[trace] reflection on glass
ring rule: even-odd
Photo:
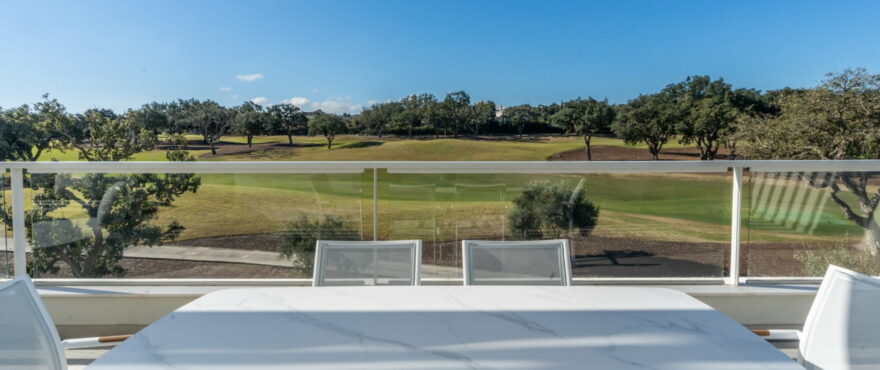
[[[839,265],[872,275],[880,274],[880,260],[877,256],[880,245],[880,229],[875,211],[880,197],[880,172],[828,172],[784,173],[750,172],[746,194],[748,198],[748,214],[743,226],[747,236],[747,271],[749,276],[822,276],[829,264]]]
[[[379,172],[379,213],[383,216],[379,225],[380,239],[421,239],[425,241],[422,278],[461,277],[461,240],[524,240],[565,238],[571,240],[574,277],[721,277],[726,273],[725,254],[729,249],[731,184],[729,175],[722,173],[650,174],[529,175],[523,174],[401,174]],[[598,209],[596,217],[589,217],[587,203]]]
[[[34,249],[29,262],[38,277],[207,278],[311,278],[315,242],[330,230],[340,239],[358,240],[364,237],[363,173],[351,174],[202,174],[196,175],[130,174],[35,174],[30,176],[31,188],[27,195],[33,202],[28,214],[29,240]]]

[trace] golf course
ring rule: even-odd
[[[378,239],[420,239],[424,241],[423,263],[440,266],[459,267],[458,244],[463,239],[515,239],[506,218],[514,198],[530,183],[538,181],[582,188],[589,200],[599,208],[598,222],[590,233],[571,233],[576,276],[661,277],[723,277],[729,251],[731,178],[729,174],[602,174],[574,175],[450,174],[397,174],[378,171]],[[186,228],[173,245],[236,249],[275,252],[279,241],[274,236],[301,215],[313,218],[332,216],[345,220],[362,240],[373,239],[373,172],[354,174],[201,174],[198,192],[182,194],[171,207],[163,208],[154,223],[163,225],[175,220]],[[215,156],[192,135],[188,151],[200,161],[420,161],[539,161],[555,159],[576,159],[583,150],[583,141],[576,137],[541,136],[522,139],[511,137],[472,139],[413,139],[340,136],[329,150],[322,138],[296,137],[292,146],[285,136],[256,137],[251,148],[243,137],[224,137]],[[863,233],[818,189],[812,189],[786,174],[747,174],[743,219],[744,262],[750,275],[787,275],[802,273],[794,256],[798,251],[858,242]],[[168,261],[163,269],[156,261],[125,259],[131,277],[299,277],[304,271],[262,266],[235,267],[235,263],[218,264],[215,270],[204,271],[211,263],[190,266],[184,261]],[[593,138],[593,160],[609,160],[646,151],[642,146],[627,146],[616,138]],[[89,217],[75,204],[56,210],[53,215],[85,224]],[[134,161],[165,161],[163,148],[134,155]],[[39,160],[77,160],[75,153],[47,150]],[[663,149],[674,159],[682,159],[691,148],[672,142]]]

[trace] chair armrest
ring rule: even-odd
[[[117,335],[113,336],[93,337],[62,340],[62,344],[65,349],[90,348],[101,347],[114,346],[132,336],[130,335]]]
[[[799,330],[779,329],[757,329],[752,331],[753,333],[759,336],[768,341],[799,341],[801,333]]]

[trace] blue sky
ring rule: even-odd
[[[372,102],[399,98],[410,93],[429,92],[439,96],[463,88],[477,100],[491,99],[504,106],[523,103],[544,104],[581,96],[606,97],[613,102],[623,102],[641,93],[650,93],[694,73],[723,77],[736,87],[770,88],[815,86],[827,72],[858,66],[880,74],[880,1],[449,1],[52,1],[0,1],[0,106],[9,107],[39,100],[46,91],[76,112],[96,106],[122,110],[150,102],[187,98],[212,99],[229,106],[257,98],[270,103],[293,101],[309,110],[356,111]]]

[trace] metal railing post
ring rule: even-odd
[[[378,169],[373,167],[373,240],[376,241],[378,240]]]
[[[14,270],[15,276],[21,276],[26,275],[27,271],[26,266],[26,242],[25,215],[24,210],[25,206],[24,201],[24,196],[23,169],[19,168],[13,168],[11,172],[12,204],[12,220],[13,234],[14,256]]]
[[[730,263],[729,272],[730,272],[728,284],[736,286],[739,285],[740,269],[741,233],[741,210],[743,183],[743,167],[733,167],[732,196],[731,225],[731,242]]]

